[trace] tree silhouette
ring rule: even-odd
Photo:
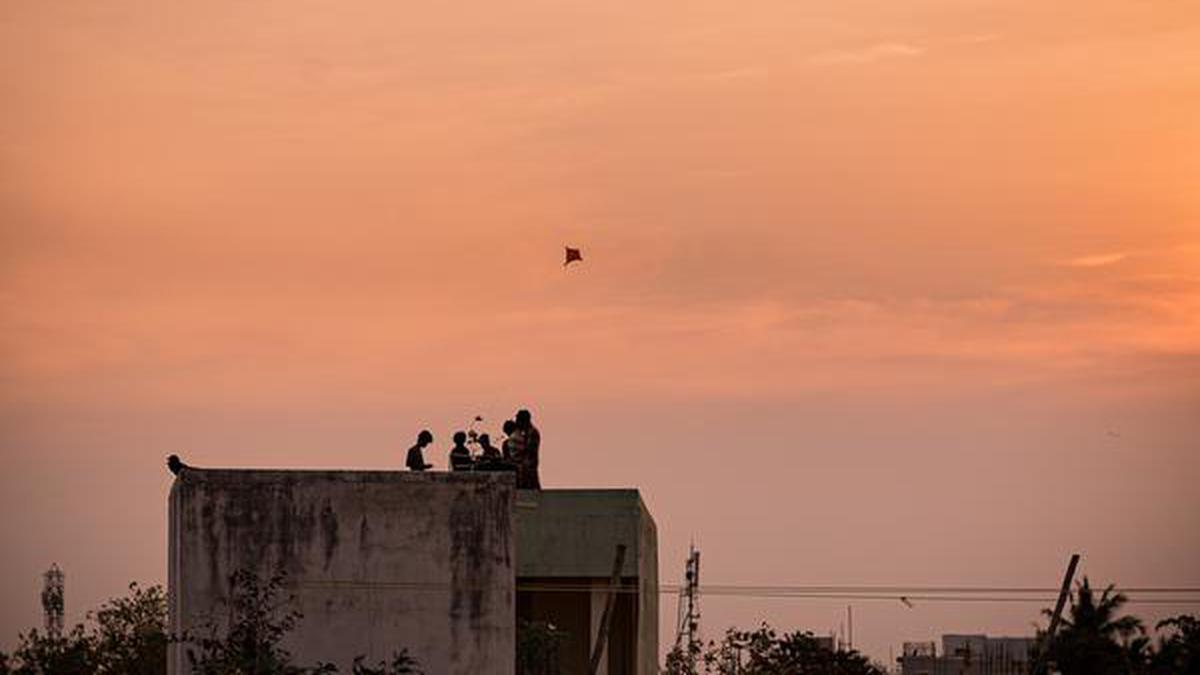
[[[227,622],[221,622],[211,619],[200,626],[203,635],[187,634],[179,639],[188,646],[186,652],[192,675],[326,675],[339,672],[336,665],[322,662],[309,666],[295,665],[290,652],[282,647],[282,642],[304,616],[293,607],[295,599],[291,596],[284,596],[285,576],[280,572],[264,582],[252,571],[240,570],[231,575]],[[390,661],[382,661],[374,666],[366,665],[362,656],[356,657],[351,667],[352,675],[423,675],[418,663],[405,648],[395,653]]]
[[[1069,616],[1063,618],[1063,627],[1050,647],[1048,657],[1055,662],[1063,675],[1124,675],[1137,670],[1137,663],[1144,658],[1149,642],[1136,639],[1144,636],[1144,629],[1140,619],[1122,614],[1122,608],[1127,602],[1126,595],[1115,591],[1111,584],[1098,594],[1092,587],[1088,578],[1084,577],[1072,595]]]
[[[165,672],[167,639],[166,626],[166,599],[161,587],[155,586],[144,589],[132,582],[129,596],[108,601],[97,610],[87,613],[89,625],[77,624],[61,636],[44,634],[34,629],[20,636],[18,646],[10,658],[0,653],[0,675],[158,675]]]
[[[699,675],[700,671],[698,665],[701,661],[703,656],[700,642],[696,640],[674,646],[670,652],[666,655],[663,669],[664,675]]]
[[[87,616],[97,624],[92,637],[96,672],[129,675],[160,675],[166,669],[166,653],[168,642],[166,597],[160,585],[142,589],[136,582],[129,585],[130,596],[109,601]]]
[[[390,662],[379,662],[375,668],[364,664],[365,658],[361,656],[355,658],[352,667],[352,675],[423,675],[424,671],[419,666],[417,660],[410,655],[406,649],[402,649],[394,654]]]
[[[551,623],[543,621],[522,620],[518,625],[516,647],[516,675],[557,675],[561,672],[560,659],[560,647],[567,634]]]
[[[276,574],[264,583],[250,570],[238,570],[230,578],[229,618],[226,625],[212,618],[202,625],[203,636],[188,632],[180,640],[189,646],[186,651],[192,674],[197,675],[303,675],[336,672],[336,668],[327,664],[305,667],[293,665],[291,654],[280,644],[303,616],[299,611],[291,608],[293,597],[279,598],[284,584],[284,574]]]
[[[80,623],[61,636],[43,634],[36,629],[20,635],[18,645],[11,658],[0,654],[0,673],[16,675],[91,675],[97,672],[91,638]]]
[[[1200,675],[1200,620],[1193,616],[1181,615],[1159,622],[1156,627],[1159,631],[1166,630],[1170,633],[1162,637],[1159,649],[1152,655],[1150,672],[1154,675]]]
[[[766,623],[754,631],[729,630],[721,643],[711,643],[704,655],[705,672],[717,675],[883,675],[883,671],[855,650],[832,650],[820,643],[812,633],[797,631],[780,635]]]

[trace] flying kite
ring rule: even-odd
[[[565,247],[565,257],[564,268],[573,262],[582,262],[583,260],[581,250],[577,248]]]

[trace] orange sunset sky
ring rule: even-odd
[[[959,584],[1057,586],[1069,552],[1083,553],[1082,574],[1128,586],[1198,585],[1200,573],[1200,4],[1170,0],[812,0],[605,2],[594,0],[386,1],[8,0],[0,11],[0,649],[40,620],[40,573],[55,561],[66,570],[69,621],[136,581],[165,581],[166,454],[203,466],[399,468],[416,431],[427,425],[439,438],[428,457],[444,468],[449,434],[480,413],[492,430],[518,407],[530,407],[543,434],[542,482],[549,487],[638,486],[659,523],[661,580],[676,582],[691,539],[704,551],[703,582],[729,584]],[[903,640],[935,639],[942,631],[1030,634],[1039,604],[918,604],[912,610],[892,601],[855,604],[855,644],[881,660]],[[844,600],[705,598],[705,635],[760,621],[827,633],[844,619]],[[1147,620],[1200,607],[1131,606]],[[674,599],[664,596],[661,643],[672,641]],[[581,246],[585,263],[562,269],[562,245]]]

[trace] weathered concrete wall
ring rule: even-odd
[[[657,534],[656,524],[639,496],[638,502],[640,514],[638,572],[639,593],[638,598],[638,656],[640,673],[658,673],[659,590],[658,579]]]
[[[254,570],[264,579],[281,570],[304,618],[284,643],[300,663],[333,662],[347,673],[355,656],[364,655],[370,664],[388,658],[398,648],[408,648],[428,672],[443,675],[512,675],[515,644],[515,542],[513,530],[514,483],[510,473],[442,473],[202,470],[186,469],[176,480],[170,496],[169,569],[170,611],[173,630],[185,629],[208,617],[222,618],[231,574],[238,569]],[[175,648],[169,663],[173,675],[186,674],[182,651]]]
[[[637,584],[636,611],[631,607],[629,621],[636,632],[636,653],[630,656],[637,675],[651,675],[658,672],[658,571],[656,527],[637,490],[594,490],[559,489],[536,491],[518,491],[516,514],[518,583],[533,579],[537,588],[551,586],[560,578],[565,588],[578,588],[580,583],[605,587],[609,584],[617,544],[625,544],[626,553],[621,572],[622,584]],[[590,617],[590,638],[595,636],[607,593],[592,590],[582,597],[588,602],[587,612]],[[600,672],[627,674],[630,668],[614,661]],[[564,672],[580,672],[578,663],[564,663]],[[535,607],[545,599],[535,599],[530,601]],[[620,623],[624,624],[623,614],[619,614]]]

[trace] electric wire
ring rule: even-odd
[[[901,586],[853,585],[763,586],[732,584],[699,585],[699,594],[703,596],[782,599],[893,601],[969,603],[1053,603],[1057,593],[1056,589],[1031,587],[966,586]],[[516,582],[515,591],[576,593],[607,592],[630,594],[656,592],[661,595],[677,595],[684,587],[678,584],[663,584],[653,588],[648,585],[575,582],[554,583],[540,582]],[[508,590],[504,585],[486,586],[467,583],[459,584],[406,581],[354,580],[296,580],[299,586],[408,590],[441,592],[485,590]],[[1200,587],[1164,587],[1139,586],[1113,589],[1124,594],[1130,604],[1200,605]]]

